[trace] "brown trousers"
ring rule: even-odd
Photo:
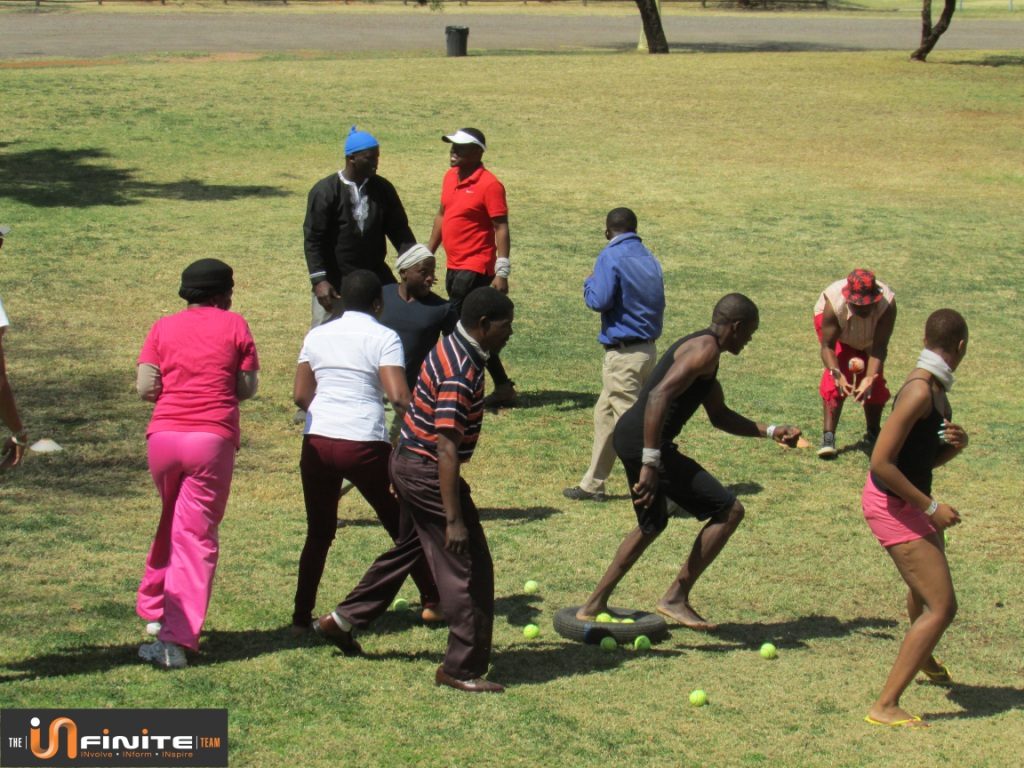
[[[391,455],[391,478],[399,495],[403,522],[413,521],[412,531],[405,523],[403,533],[392,548],[376,559],[356,587],[335,610],[357,628],[362,628],[386,611],[412,568],[425,556],[440,593],[440,604],[449,625],[448,645],[443,665],[444,672],[458,679],[467,680],[484,675],[488,669],[491,650],[494,607],[493,564],[477,509],[471,497],[469,485],[460,479],[460,498],[463,518],[469,533],[469,553],[455,556],[445,548],[446,520],[441,498],[437,463],[399,449]]]

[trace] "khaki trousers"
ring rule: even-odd
[[[656,364],[656,346],[653,341],[620,349],[607,350],[603,361],[602,376],[603,388],[594,410],[594,438],[590,465],[579,484],[580,488],[589,493],[604,492],[605,482],[613,467],[616,457],[612,442],[613,432],[618,419],[635,403],[640,391]]]

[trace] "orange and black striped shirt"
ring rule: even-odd
[[[410,405],[403,422],[399,447],[437,461],[437,435],[439,430],[454,431],[462,437],[458,450],[460,463],[469,461],[474,451],[482,425],[485,357],[466,339],[460,325],[454,332],[440,340],[424,361],[414,388]]]

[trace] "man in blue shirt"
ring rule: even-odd
[[[637,236],[637,217],[629,208],[615,208],[607,214],[605,235],[609,242],[597,259],[593,272],[584,282],[584,301],[589,308],[601,313],[601,330],[597,339],[605,348],[602,374],[603,388],[594,410],[595,432],[590,465],[578,485],[563,491],[564,496],[573,500],[606,501],[605,482],[614,464],[616,456],[612,443],[613,430],[618,419],[636,400],[656,361],[655,341],[661,335],[665,302],[663,276],[660,264]]]

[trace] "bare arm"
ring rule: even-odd
[[[662,428],[671,402],[694,383],[699,376],[712,374],[719,358],[717,343],[711,337],[701,337],[680,346],[676,351],[674,362],[662,380],[649,394],[644,414],[643,428],[645,449],[660,449]],[[639,479],[633,489],[637,495],[636,504],[646,507],[652,503],[658,489],[659,479],[657,466],[643,465]]]
[[[255,396],[258,390],[259,384],[259,373],[256,369],[252,371],[239,371],[236,378],[236,396],[239,401],[243,401],[251,398]]]
[[[924,380],[907,382],[896,401],[891,414],[884,424],[871,455],[870,469],[893,493],[921,511],[927,511],[933,500],[915,487],[896,465],[896,461],[908,435],[917,421],[927,416],[932,407],[932,397],[931,386]],[[959,516],[955,509],[945,504],[939,504],[931,519],[940,529],[959,523]]]
[[[752,420],[732,410],[726,405],[722,388],[720,383],[716,381],[703,404],[706,412],[713,426],[718,429],[734,435],[748,437],[768,437],[768,425],[763,423]],[[801,433],[798,427],[786,425],[776,425],[771,438],[778,442],[794,446]]]
[[[297,365],[293,387],[293,400],[296,405],[304,411],[308,409],[316,393],[316,381],[315,376],[308,362],[302,362]]]
[[[463,519],[459,491],[459,478],[460,468],[458,454],[458,448],[461,442],[461,435],[453,431],[441,430],[438,434],[438,456],[440,491],[446,519],[446,539],[445,548],[455,554],[464,554],[468,549],[468,532]]]
[[[441,205],[438,212],[435,217],[429,239],[426,246],[434,254],[442,241],[442,230],[443,216],[445,209],[443,205]]]
[[[492,220],[494,225],[496,245],[496,258],[509,258],[511,245],[509,225],[507,216],[496,217]],[[496,275],[491,284],[495,289],[507,294],[509,289],[508,278]]]
[[[854,400],[859,402],[866,398],[870,393],[874,382],[881,373],[887,354],[888,344],[894,328],[897,310],[895,304],[890,304],[886,310],[879,319],[868,355],[868,360],[865,373],[854,393]]]
[[[841,331],[835,312],[830,302],[826,298],[822,319],[820,354],[825,368],[830,372],[837,387],[842,394],[848,396],[853,392],[853,388],[843,372],[839,368],[839,362],[835,350]]]
[[[407,409],[411,398],[405,375],[405,369],[400,366],[382,366],[379,370],[379,376],[386,396],[398,417],[402,417]]]

